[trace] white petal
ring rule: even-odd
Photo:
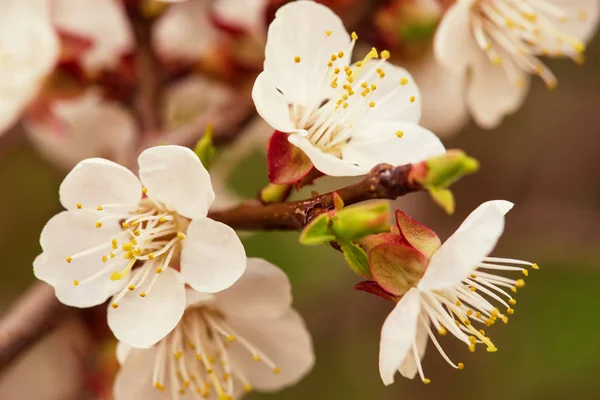
[[[477,53],[482,51],[478,47],[470,31],[471,23],[470,16],[472,0],[458,1],[447,10],[437,29],[434,41],[434,53],[438,62],[455,73],[463,73],[472,62]]]
[[[284,132],[290,132],[295,128],[294,124],[290,118],[288,104],[285,98],[277,89],[272,81],[268,72],[263,71],[257,78],[254,84],[252,92],[252,97],[257,111],[261,117],[275,129]]]
[[[357,78],[357,82],[365,82],[370,85],[376,83],[376,90],[369,93],[365,98],[366,101],[375,103],[374,107],[370,108],[367,112],[361,119],[373,121],[388,121],[409,122],[418,123],[421,116],[421,104],[422,104],[420,92],[412,76],[404,69],[387,62],[370,61],[364,68]],[[382,79],[375,70],[382,69],[385,75]],[[358,86],[357,91],[362,89]]]
[[[68,210],[77,210],[77,203],[94,210],[100,205],[121,205],[126,209],[135,209],[142,197],[141,184],[135,175],[126,168],[109,160],[98,158],[90,158],[82,161],[74,167],[72,171],[67,175],[60,186],[59,193],[61,204]]]
[[[175,211],[181,215],[190,218],[205,217],[211,204],[214,200],[214,194],[208,172],[195,153],[186,147],[178,146],[158,146],[145,150],[138,158],[140,180],[148,190],[148,196],[162,203],[169,209]]]
[[[434,132],[441,138],[447,138],[459,132],[469,122],[469,117],[465,97],[465,89],[466,75],[462,73],[453,73],[436,62],[432,53],[419,60],[404,66],[412,73],[420,90],[422,99],[422,116],[420,125]]]
[[[325,6],[311,1],[294,1],[279,8],[276,13],[275,18],[269,27],[265,53],[264,69],[269,72],[272,81],[284,95],[288,102],[300,105],[317,102],[314,106],[318,106],[321,100],[327,98],[331,90],[329,83],[325,81],[325,73],[328,68],[328,63],[332,54],[337,54],[341,51],[345,52],[342,59],[336,62],[335,66],[340,67],[346,66],[350,56],[348,49],[350,38],[344,27],[341,19]],[[297,64],[295,60],[296,55],[302,60]],[[331,31],[330,36],[325,33]]]
[[[421,306],[420,301],[420,293],[418,289],[414,288],[406,293],[388,316],[383,325],[381,334],[379,360],[379,369],[382,380],[385,385],[391,385],[394,381],[394,376],[405,359],[412,350],[412,346],[416,339],[418,318]]]
[[[113,395],[115,400],[128,400],[132,399],[155,400],[172,400],[170,391],[162,391],[155,388],[152,380],[153,370],[157,354],[157,347],[142,350],[138,349],[132,349],[121,369],[117,374],[113,388]]]
[[[246,256],[244,248],[239,238],[233,229],[226,225],[207,218],[199,218],[191,221],[187,231],[187,236],[184,240],[181,256],[181,271],[186,283],[199,292],[212,293],[228,288],[240,278],[246,269]]]
[[[171,5],[156,23],[152,36],[153,46],[161,57],[171,61],[194,62],[201,58],[209,50],[211,45],[215,44],[219,34],[212,25],[208,13],[211,2],[194,0]]]
[[[503,200],[497,200],[483,203],[469,215],[457,230],[440,248],[432,257],[429,265],[419,285],[420,290],[437,290],[450,287],[462,281],[476,266],[485,257],[491,253],[504,229],[504,215],[512,208],[513,204]]]
[[[232,318],[253,315],[263,318],[275,319],[280,316],[290,308],[292,300],[290,281],[282,270],[265,260],[257,258],[248,258],[247,263],[247,269],[240,279],[229,288],[214,295],[221,311]]]
[[[113,308],[111,303],[108,307],[107,323],[117,339],[135,348],[149,348],[163,338],[173,330],[182,317],[186,305],[185,283],[180,273],[171,268],[167,268],[160,273],[153,288],[144,298],[139,295],[148,288],[143,286],[127,293],[123,299],[118,302],[119,308]],[[139,269],[133,274],[136,276],[143,272]]]
[[[82,96],[74,99],[53,102],[51,106],[53,113],[66,128],[64,133],[56,134],[54,124],[36,122],[35,120],[27,120],[25,127],[30,138],[41,154],[55,165],[65,169],[71,169],[80,161],[86,158],[102,156],[106,156],[114,160],[124,160],[131,155],[132,150],[136,137],[137,128],[133,118],[126,108],[115,102],[105,101],[101,99],[98,91],[90,90]]]
[[[301,380],[312,368],[315,358],[311,337],[300,315],[295,311],[290,309],[279,318],[275,320],[263,319],[257,316],[251,315],[244,321],[240,319],[232,320],[230,323],[233,329],[272,360],[280,370],[280,374],[274,374],[272,370],[263,363],[253,362],[252,355],[235,340],[230,347],[232,357],[248,379],[252,386],[261,391],[274,391],[294,384]]]
[[[342,156],[344,160],[358,165],[363,168],[368,170],[380,163],[387,163],[395,166],[422,161],[428,158],[442,154],[446,151],[438,136],[414,123],[386,122],[381,121],[369,125],[362,124],[356,128],[356,137],[342,148]],[[402,138],[398,137],[397,132],[402,132]]]
[[[116,222],[104,224],[102,228],[96,228],[95,224],[96,220],[93,215],[85,212],[69,211],[63,211],[50,219],[44,227],[40,236],[40,242],[43,252],[43,257],[38,258],[34,264],[34,272],[37,278],[52,284],[61,281],[67,281],[72,284],[73,280],[82,280],[94,274],[107,265],[102,262],[102,255],[108,255],[111,250],[111,239],[122,231]],[[66,260],[67,257],[71,257],[75,254],[103,244],[107,245],[82,257],[75,257],[69,264]]]
[[[122,342],[118,342],[116,348],[116,357],[118,362],[120,366],[123,366],[128,356],[131,352],[133,349],[132,347]]]
[[[415,341],[420,360],[422,360],[424,356],[429,337],[428,333],[424,325],[419,321],[417,328],[416,338]],[[406,356],[399,369],[400,374],[406,378],[413,379],[416,375],[418,371],[416,361],[413,353],[409,353],[409,356]],[[426,321],[428,316],[425,316]]]
[[[493,65],[486,56],[481,52],[472,66],[467,85],[467,105],[475,121],[481,126],[488,129],[497,127],[505,115],[513,113],[522,105],[529,88],[529,76],[515,65],[510,68],[517,74],[514,83],[510,81],[502,65]],[[503,63],[513,63],[509,56],[499,49]]]
[[[93,46],[83,54],[83,63],[86,68],[92,71],[98,71],[104,69],[113,69],[117,67],[123,55],[132,50],[134,45],[133,35],[122,4],[111,0],[94,0],[93,2],[77,0],[53,0],[52,17],[55,24],[62,30],[92,40]]]
[[[305,154],[309,157],[316,169],[327,175],[334,176],[356,176],[366,174],[370,169],[364,167],[323,152],[312,144],[309,140],[299,134],[292,134],[287,138],[291,143],[303,150]]]

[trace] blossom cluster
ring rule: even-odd
[[[455,209],[450,184],[477,169],[477,162],[459,151],[447,151],[435,126],[454,126],[468,114],[482,127],[493,128],[522,105],[533,74],[539,76],[550,89],[558,84],[542,57],[568,57],[579,63],[598,22],[598,0],[438,0],[391,1],[378,12],[366,45],[327,4],[332,1],[202,0],[156,1],[72,0],[7,0],[1,7],[0,44],[0,133],[20,120],[34,144],[61,168],[70,169],[58,191],[63,210],[48,220],[40,235],[41,254],[33,261],[34,276],[52,286],[60,303],[77,308],[105,308],[106,323],[118,341],[116,356],[121,368],[112,387],[115,400],[201,398],[238,399],[251,390],[276,391],[299,382],[316,363],[312,340],[304,321],[292,306],[291,286],[286,274],[265,259],[248,257],[234,225],[211,214],[221,194],[212,188],[221,184],[209,170],[214,149],[209,129],[193,151],[181,143],[161,142],[160,130],[185,134],[197,118],[231,108],[238,91],[247,91],[269,134],[266,145],[269,186],[260,191],[259,199],[238,205],[237,216],[274,203],[286,206],[289,194],[321,177],[371,176],[384,167],[403,177],[393,184],[372,181],[360,187],[369,194],[339,191],[306,200],[310,213],[295,207],[288,213],[274,213],[273,220],[299,217],[302,244],[328,244],[342,252],[351,269],[363,279],[355,288],[395,304],[380,331],[379,371],[384,385],[393,384],[396,373],[430,383],[421,362],[429,341],[451,367],[460,370],[466,366],[447,356],[437,337],[450,334],[472,351],[483,346],[490,353],[498,349],[485,330],[498,321],[506,323],[514,311],[515,293],[525,285],[524,278],[539,267],[533,262],[492,256],[513,203],[501,199],[479,205],[443,244],[435,232],[397,209],[390,217],[388,204],[351,205],[365,200],[395,198],[410,191],[425,190],[447,211]],[[162,68],[148,94],[165,88],[162,98],[149,100],[162,105],[146,114],[140,89],[144,62]],[[415,43],[396,34],[400,26],[432,26],[430,38],[402,68],[397,64]],[[437,97],[453,105],[437,107],[433,119],[428,107]],[[252,147],[242,140],[237,147]]]

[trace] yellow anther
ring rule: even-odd
[[[149,260],[153,260],[155,257],[153,253],[149,253],[148,256]]]
[[[339,51],[337,55],[339,59],[340,58],[344,57],[344,53],[343,51]]]
[[[112,308],[115,309],[117,309],[119,307],[118,303],[114,302],[112,304]]]
[[[337,66],[334,70],[334,74],[338,74],[340,72],[340,68],[338,67]]]
[[[128,288],[128,290],[132,291],[136,289],[136,286],[134,285],[129,285]]]
[[[400,85],[404,86],[408,84],[408,79],[406,78],[401,78],[400,81]]]
[[[82,209],[82,204],[81,203],[77,203],[76,206],[78,209]]]
[[[370,102],[369,105],[369,107],[373,108],[374,106],[375,108],[376,103],[374,102]]]
[[[126,243],[122,245],[122,250],[127,251],[131,251],[133,248],[133,243],[129,242]]]
[[[476,287],[472,286],[470,286],[470,291],[475,292],[476,291]]]
[[[403,131],[399,130],[397,131],[395,132],[397,133],[395,133],[398,138],[402,138],[404,134]]]
[[[366,82],[362,82],[361,85],[362,88],[366,88],[368,87],[368,83]]]
[[[469,340],[471,344],[475,344],[477,340],[475,336],[471,335],[470,337],[469,335]]]
[[[501,60],[502,61],[500,56],[497,55],[495,56],[491,59],[492,64],[497,65],[501,64]]]
[[[447,333],[447,331],[444,326],[440,326],[440,328],[438,330],[438,334],[442,336],[445,336]]]
[[[261,361],[261,357],[258,355],[253,355],[253,361],[257,362]]]
[[[479,332],[481,335],[485,335],[485,331],[482,329],[480,329]]]
[[[471,352],[475,352],[476,346],[475,348],[475,344],[471,344],[468,346],[468,350]]]
[[[458,300],[455,302],[456,306],[460,307],[462,304],[460,300]]]
[[[508,322],[508,317],[504,316],[503,315],[502,319],[501,319],[504,324],[507,324]]]
[[[122,225],[122,227],[125,229],[127,229],[131,226],[127,223],[123,222]]]
[[[361,68],[363,66],[363,62],[360,61],[356,63],[356,67]]]
[[[165,386],[159,382],[156,382],[154,385],[155,388],[162,391],[165,391]]]
[[[66,258],[66,262],[69,263],[71,263],[72,259],[72,257],[68,256]]]
[[[98,211],[102,211],[103,209],[103,208],[100,204],[97,208]]]
[[[588,19],[588,15],[586,11],[582,10],[581,9],[578,13],[578,19],[583,22],[587,20]]]
[[[467,316],[471,316],[473,314],[473,310],[469,310],[471,309],[467,310],[466,314]]]
[[[280,368],[276,367],[275,366],[272,370],[274,374],[279,374],[281,372]]]
[[[332,54],[330,58],[332,60],[330,61],[335,61],[337,60],[337,56],[336,54]]]
[[[538,264],[535,263],[532,265],[532,269],[537,270],[541,269],[540,268],[538,265]]]
[[[142,188],[142,192],[145,196],[147,193],[148,189],[145,187]]]
[[[515,287],[511,287],[510,289],[513,293],[517,293],[517,288]]]
[[[475,314],[477,318],[481,318],[482,316],[481,312],[477,311]]]
[[[464,368],[464,363],[460,362],[457,364],[457,366],[459,370],[463,370]]]
[[[135,229],[137,230],[133,231],[133,233],[135,236],[139,236],[140,235],[140,231],[139,229]]]
[[[182,351],[178,351],[174,354],[174,358],[177,360],[179,359],[183,356],[183,352]]]
[[[196,358],[198,361],[202,361],[202,357],[201,354],[196,354]]]
[[[299,56],[295,56],[294,58],[294,62],[296,63],[300,63],[301,61],[301,57]]]
[[[109,253],[110,258],[114,258],[115,256],[116,255],[112,252]]]
[[[351,34],[352,41],[353,40],[355,41],[358,40],[358,36],[356,32],[353,31]]]
[[[523,269],[522,272],[526,277],[529,275],[529,271],[525,269]]]
[[[147,296],[146,292],[143,292],[139,294],[140,297],[145,298]]]
[[[510,315],[514,314],[514,309],[510,308],[508,308],[507,311],[508,314]]]
[[[161,267],[157,267],[159,268],[156,268],[155,272],[156,274],[160,274],[163,270]]]
[[[79,281],[77,280],[73,280],[73,284],[74,286],[78,286],[79,285]]]
[[[328,30],[325,31],[326,35],[326,36],[330,36],[332,33],[332,31]]]
[[[412,104],[415,100],[416,99],[415,96],[411,96],[409,99]]]
[[[179,232],[178,231],[177,236],[179,240],[183,240],[187,237],[186,236],[183,232]]]
[[[493,346],[488,346],[486,349],[486,351],[492,353],[492,352],[496,352],[498,350],[495,346],[491,345]]]
[[[477,277],[477,275],[476,274],[472,274],[470,275],[471,279],[476,279]]]
[[[101,228],[102,226],[102,222],[98,221],[98,223],[97,221],[95,225],[97,228]]]
[[[253,389],[253,387],[249,384],[246,383],[244,386],[244,391],[247,392],[251,392]]]
[[[377,85],[376,84],[372,84],[371,86],[371,90],[374,91],[377,89]]]
[[[423,383],[427,385],[427,384],[431,383],[431,380],[429,378],[425,378],[423,381]]]
[[[137,241],[135,238],[132,238],[131,243],[135,245],[137,245],[138,242]]]
[[[232,335],[228,335],[226,338],[227,341],[229,342],[233,342],[235,339],[236,338]]]
[[[508,299],[510,300],[508,301],[510,305],[516,305],[516,303],[517,303],[515,299],[511,298],[512,299]]]
[[[389,59],[391,55],[389,51],[387,50],[383,50],[381,53],[381,58],[385,60]]]
[[[105,254],[103,257],[102,255],[102,262],[105,262],[103,263],[107,262],[108,258]]]
[[[516,282],[515,286],[518,288],[521,288],[525,286],[525,281],[522,279],[518,279]]]

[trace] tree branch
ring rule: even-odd
[[[294,202],[270,204],[265,205],[256,200],[247,202],[227,210],[209,213],[211,219],[224,223],[235,229],[248,230],[299,230],[306,226],[314,217],[333,208],[333,192],[312,198]],[[346,205],[352,205],[363,201],[375,199],[388,199],[392,200],[411,192],[423,190],[419,184],[410,182],[408,178],[412,165],[407,165],[395,167],[387,164],[378,164],[360,182],[335,191],[343,200]]]
[[[22,295],[6,314],[0,320],[0,372],[23,352],[56,327],[64,317],[72,312],[70,308],[58,301],[52,287],[42,282],[35,282],[26,293]]]

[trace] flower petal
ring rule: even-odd
[[[386,386],[394,383],[394,375],[412,350],[412,346],[416,339],[418,318],[420,311],[420,294],[418,289],[414,288],[405,294],[385,320],[382,328],[380,344],[379,363],[380,374],[383,382]]]
[[[208,172],[195,153],[186,147],[170,146],[158,146],[145,150],[138,158],[140,180],[148,190],[148,196],[162,203],[169,209],[175,211],[185,217],[192,219],[206,216],[209,208],[215,197]]]
[[[384,290],[397,296],[401,296],[417,284],[422,276],[427,267],[427,258],[420,252],[416,249],[405,244],[394,244],[384,243],[372,249],[369,254],[369,266],[374,279]]]
[[[396,210],[396,224],[402,237],[413,247],[429,258],[440,248],[441,242],[436,233],[424,225],[409,216],[401,210]]]
[[[110,275],[113,269],[107,269],[106,272],[92,280],[75,286],[72,280],[65,280],[58,282],[53,285],[57,299],[62,303],[69,306],[80,308],[86,308],[96,306],[103,303],[117,292],[123,287],[124,282],[111,280]]]
[[[237,340],[230,345],[232,360],[238,365],[253,387],[261,391],[274,391],[294,384],[301,380],[313,367],[315,358],[311,337],[300,315],[295,311],[291,309],[275,320],[263,319],[254,315],[249,316],[244,322],[240,319],[232,320],[230,324],[236,332],[272,360],[281,371],[276,375],[265,363],[258,363],[254,361],[251,354]]]
[[[113,395],[116,400],[140,399],[149,400],[172,400],[170,391],[165,391],[157,390],[152,382],[153,370],[157,353],[157,347],[149,349],[132,349],[121,369],[117,374],[113,388]]]
[[[396,166],[422,161],[428,158],[442,154],[446,151],[443,145],[437,136],[424,128],[412,123],[390,122],[381,121],[376,123],[368,124],[361,124],[356,127],[356,137],[342,148],[342,157],[345,161],[355,164],[368,171],[376,165],[382,163],[386,163]]]
[[[326,175],[335,176],[356,176],[366,174],[370,168],[356,165],[352,162],[339,158],[327,153],[322,152],[321,149],[317,148],[307,139],[298,134],[292,134],[287,138],[290,142],[301,149],[311,160],[315,168]]]
[[[95,224],[96,220],[93,215],[85,212],[69,211],[63,211],[50,219],[44,227],[40,236],[40,242],[43,252],[43,257],[39,257],[34,264],[34,273],[37,278],[52,284],[62,281],[67,281],[72,284],[73,280],[82,280],[94,274],[107,265],[102,262],[102,255],[108,255],[111,250],[111,239],[122,232],[116,223],[105,223],[102,228],[96,228]],[[80,252],[103,245],[107,245],[80,257],[74,257],[69,264],[66,259]]]
[[[132,347],[122,342],[118,342],[116,348],[116,358],[120,366],[124,365],[127,358],[133,349]]]
[[[434,41],[434,53],[438,62],[455,73],[463,73],[474,59],[477,53],[481,51],[477,46],[470,30],[471,24],[470,16],[472,0],[458,1],[447,10],[437,29]]]
[[[288,103],[307,106],[317,107],[323,99],[327,98],[332,90],[325,79],[328,63],[332,54],[338,55],[340,51],[345,52],[340,60],[336,61],[335,66],[342,67],[348,65],[350,37],[346,31],[340,18],[327,7],[311,1],[295,1],[279,8],[275,14],[275,18],[269,27],[265,53],[264,69],[269,72],[270,79],[283,94]],[[300,57],[300,62],[295,62],[295,57]]]
[[[457,230],[441,247],[432,257],[429,265],[418,287],[422,290],[437,290],[450,287],[460,282],[493,250],[504,229],[504,215],[512,208],[513,204],[503,200],[497,200],[483,203],[469,215]]]
[[[139,294],[149,289],[145,285],[129,292],[118,302],[118,309],[109,304],[107,318],[109,326],[117,339],[133,347],[140,348],[149,348],[166,336],[180,321],[184,311],[186,302],[185,283],[180,273],[171,268],[167,268],[160,273],[152,289],[144,298]],[[143,269],[141,268],[134,272],[134,277],[142,273]]]
[[[290,117],[288,102],[272,81],[269,72],[264,71],[257,76],[252,91],[252,97],[258,113],[267,123],[275,129],[282,132],[289,132],[293,131],[295,127]]]
[[[510,68],[515,72],[515,81],[511,82],[502,66],[492,64],[482,51],[472,65],[471,72],[467,85],[467,105],[475,121],[481,126],[487,129],[497,128],[504,116],[514,112],[522,105],[529,88],[530,77],[513,62],[509,56],[499,49],[503,62],[513,64]],[[491,97],[490,93],[495,93]]]
[[[358,81],[365,82],[369,85],[376,84],[376,90],[372,91],[364,97],[366,102],[371,102],[375,103],[374,107],[369,108],[367,112],[362,118],[371,121],[393,121],[418,123],[421,116],[421,97],[419,89],[410,73],[403,68],[394,65],[388,62],[370,62],[366,65],[357,78]],[[382,75],[375,71],[377,70],[383,71]],[[356,90],[363,90],[359,88]]]
[[[229,288],[214,295],[219,308],[223,313],[232,317],[231,319],[253,315],[261,318],[276,319],[290,308],[292,300],[291,288],[290,283],[286,275],[282,270],[265,260],[257,258],[248,258],[246,271],[238,281]]]
[[[68,210],[76,210],[78,203],[88,208],[95,209],[100,205],[121,205],[127,211],[136,208],[142,196],[142,189],[140,181],[133,173],[123,166],[108,160],[100,158],[91,158],[82,161],[76,165],[63,181],[59,190],[60,203]]]
[[[417,326],[417,330],[415,342],[420,359],[422,360],[424,356],[428,341],[429,337],[428,333],[425,327],[421,321]],[[400,374],[406,378],[413,379],[416,375],[418,371],[416,362],[415,358],[412,354],[406,357],[402,363],[399,369]]]
[[[246,268],[246,255],[243,245],[233,229],[226,225],[207,218],[199,218],[191,221],[187,232],[187,236],[183,243],[181,258],[181,271],[186,283],[199,292],[214,293],[229,287],[241,277]]]

